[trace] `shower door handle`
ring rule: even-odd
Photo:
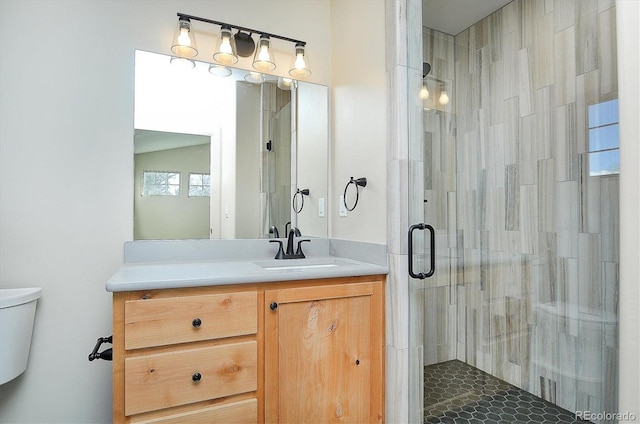
[[[412,278],[421,279],[425,279],[431,277],[435,271],[435,230],[431,225],[420,223],[419,224],[415,224],[410,227],[408,235],[408,266],[409,274]],[[424,230],[427,229],[430,233],[430,260],[431,262],[429,271],[426,274],[421,272],[417,274],[413,272],[413,232],[416,230]]]

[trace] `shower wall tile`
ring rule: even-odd
[[[533,67],[534,71],[534,87],[537,89],[552,85],[554,81],[554,51],[549,47],[553,45],[554,30],[553,32],[553,14],[548,14],[536,20],[535,30],[534,55]]]
[[[558,181],[576,180],[578,172],[577,142],[576,131],[576,103],[572,103],[559,106],[556,111],[555,157],[556,159],[556,174]]]
[[[504,69],[504,79],[503,83],[504,87],[504,99],[514,98],[518,102],[520,72],[519,53],[521,44],[516,32],[514,31],[503,36],[503,42],[502,46],[503,56],[502,61]]]
[[[537,195],[538,205],[537,203],[539,224],[538,229],[542,232],[554,232],[556,228],[556,182],[555,163],[554,159],[546,159],[538,161],[538,191]]]
[[[577,153],[589,152],[588,143],[588,106],[595,104],[600,102],[600,91],[599,87],[600,83],[599,70],[595,70],[581,75],[576,76],[576,129]]]
[[[556,227],[558,256],[562,257],[572,257],[574,258],[578,256],[578,237],[579,227],[578,204],[578,185],[577,181],[567,181],[556,183],[556,205],[554,209],[557,211]]]
[[[505,191],[506,195],[505,202],[505,230],[510,231],[518,231],[520,228],[520,186],[518,168],[516,164],[507,164],[505,168]]]
[[[576,0],[563,0],[559,1],[555,0],[554,3],[554,31],[557,32],[561,31],[575,24],[576,14]]]
[[[579,48],[576,48],[576,76],[596,69],[598,65],[598,4],[598,0],[582,0],[577,3],[576,36],[580,43]]]
[[[617,54],[616,31],[616,17],[615,8],[611,7],[598,14],[598,61],[600,73],[600,92],[603,94],[614,93],[616,98],[618,89],[617,82]]]
[[[510,2],[501,9],[502,13],[502,25],[503,35],[512,34],[510,33],[516,32],[520,33],[521,29],[520,23],[521,9],[521,0],[518,0]],[[516,39],[520,40],[519,35]],[[519,45],[518,48],[519,51]]]
[[[386,299],[386,336],[387,344],[393,346],[398,349],[405,349],[409,347],[409,335],[407,330],[409,329],[409,311],[410,305],[407,260],[406,255],[398,255],[389,253],[389,266],[399,270],[397,274],[390,274],[387,279],[385,301]]]
[[[601,177],[601,200],[600,204],[601,210],[601,225],[602,247],[602,260],[610,262],[619,262],[619,240],[618,236],[620,231],[618,218],[620,210],[619,209],[619,179],[616,175],[609,177]]]
[[[519,109],[520,117],[523,117],[532,114],[534,110],[534,103],[533,82],[531,68],[530,66],[532,54],[530,48],[524,48],[519,51],[518,63],[519,75],[518,83],[519,89],[518,93],[519,103]]]
[[[522,185],[520,188],[520,219],[521,253],[532,254],[537,253],[537,242],[539,229],[538,225],[537,190],[537,185]]]
[[[575,46],[576,40],[575,27],[571,26],[566,29],[556,33],[554,39],[554,54],[555,76],[556,101],[558,105],[563,105],[574,102],[576,97],[575,81],[576,75],[576,59]]]
[[[601,236],[598,234],[591,234],[579,233],[579,276],[580,286],[579,299],[580,311],[589,314],[593,314],[593,311],[598,311],[601,307],[602,263],[601,244]]]
[[[547,86],[536,90],[535,95],[536,132],[539,159],[544,159],[553,158],[554,146],[557,142],[555,138],[555,104],[554,91],[551,87]]]
[[[558,405],[568,410],[572,411],[576,411],[576,404],[577,382],[574,376],[577,369],[577,338],[568,334],[558,333],[558,345],[559,369],[566,371],[559,376],[558,385],[558,389],[556,395]]]

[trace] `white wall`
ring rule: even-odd
[[[185,1],[23,1],[1,0],[0,11],[0,147],[0,287],[41,286],[44,291],[38,305],[29,367],[24,375],[0,387],[0,422],[111,422],[111,362],[88,362],[87,357],[97,338],[111,334],[111,295],[104,290],[104,284],[122,263],[124,241],[133,239],[133,111],[134,49],[167,53],[179,12],[189,13],[307,40],[313,67],[311,82],[330,83],[329,3],[325,1],[251,1],[247,0]],[[205,36],[197,39],[204,58],[208,56]]]
[[[619,106],[620,114],[620,139],[621,161],[620,186],[620,231],[621,235],[620,286],[620,317],[619,404],[618,411],[622,413],[635,413],[636,419],[640,419],[640,331],[640,289],[638,275],[640,275],[640,224],[638,220],[640,205],[640,190],[638,186],[640,179],[640,145],[639,141],[640,125],[638,118],[640,114],[640,84],[638,80],[640,73],[640,62],[638,58],[638,44],[640,40],[640,2],[633,0],[618,0],[616,4],[617,18]]]
[[[304,201],[304,206],[301,212],[296,217],[297,221],[296,225],[303,231],[303,235],[325,236],[328,230],[327,217],[330,212],[327,208],[328,185],[328,158],[329,146],[320,141],[329,139],[329,129],[324,123],[329,123],[328,89],[322,85],[307,85],[299,86],[297,92],[297,126],[295,130],[297,138],[296,157],[297,172],[296,179],[300,189],[306,188],[310,189],[310,194]],[[321,198],[325,198],[325,217],[320,217],[318,213],[318,203]]]
[[[236,114],[238,118],[236,126],[235,161],[235,167],[236,171],[233,180],[238,189],[234,190],[235,202],[224,202],[222,220],[225,226],[229,227],[227,221],[233,224],[233,238],[258,238],[261,233],[260,210],[260,132],[261,110],[261,86],[242,82],[236,82]],[[226,214],[230,207],[230,214]]]
[[[330,189],[330,236],[338,238],[381,243],[386,243],[386,147],[387,141],[386,120],[385,25],[385,3],[381,1],[359,0],[333,0],[331,13],[332,65],[331,109],[332,129]],[[338,217],[339,198],[350,178],[366,177],[369,184],[361,191],[358,206],[345,217]]]

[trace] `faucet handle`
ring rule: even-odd
[[[268,241],[271,243],[279,243],[279,246],[278,251],[274,259],[283,259],[285,255],[284,252],[283,248],[283,244],[282,240],[276,240],[272,239]]]
[[[301,244],[304,242],[309,242],[312,240],[308,239],[303,239],[298,241],[297,249],[296,254],[299,258],[305,258],[305,256],[302,250]]]

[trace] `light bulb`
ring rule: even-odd
[[[445,105],[449,103],[449,97],[446,92],[447,91],[442,91],[442,93],[439,98],[439,103]]]
[[[419,94],[420,98],[424,100],[429,98],[429,92],[426,85],[423,85],[421,89]]]
[[[269,49],[268,51],[268,46],[262,45],[259,52],[258,59],[262,61],[268,61],[270,60]]]
[[[230,37],[226,36],[222,36],[222,41],[220,45],[220,52],[226,54],[232,54],[232,48],[230,42]]]
[[[191,40],[189,36],[189,31],[187,28],[183,27],[181,28],[180,29],[180,34],[178,37],[178,41],[181,46],[191,46]]]
[[[306,67],[306,63],[304,57],[305,56],[301,53],[297,53],[295,62],[294,63],[294,68],[297,69],[305,69]]]

